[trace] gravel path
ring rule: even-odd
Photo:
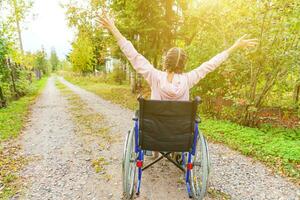
[[[33,162],[21,173],[26,181],[25,185],[27,189],[24,195],[14,197],[14,199],[25,199],[36,200],[51,199],[55,200],[62,199],[70,200],[77,199],[106,199],[102,197],[110,195],[98,189],[105,183],[94,171],[90,163],[90,155],[86,149],[84,144],[80,137],[76,136],[74,132],[74,127],[67,111],[68,103],[55,86],[53,77],[50,79],[44,91],[33,107],[30,121],[23,134],[22,142],[25,155],[33,158]]]
[[[91,148],[79,137],[74,132],[74,125],[67,110],[68,102],[55,87],[53,78],[50,78],[47,87],[34,106],[30,122],[23,135],[24,154],[37,158],[26,168],[22,175],[26,178],[27,188],[25,195],[16,199],[116,199],[122,199],[121,172],[121,161],[125,134],[133,124],[131,119],[133,112],[111,103],[62,79],[59,80],[70,88],[74,93],[78,94],[90,109],[103,115],[107,124],[110,128],[110,134],[117,140],[112,143],[108,151],[96,146]],[[298,200],[297,193],[300,189],[285,179],[275,175],[262,164],[218,144],[210,144],[210,150],[212,166],[211,188],[230,195],[232,199],[246,200],[250,199],[261,200],[267,199]],[[180,171],[167,162],[162,162],[144,172],[142,182],[141,196],[136,199],[151,199],[155,200],[176,199],[187,199],[185,189]],[[87,148],[94,153],[101,155],[111,161],[106,167],[110,180],[94,172],[90,161],[91,153],[86,152]],[[206,199],[217,199],[211,196]]]

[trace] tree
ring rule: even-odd
[[[101,8],[100,1],[91,1],[87,7],[81,7],[75,4],[70,3],[63,6],[66,10],[66,14],[68,21],[68,25],[73,28],[77,29],[77,36],[73,42],[72,49],[69,60],[74,65],[75,63],[74,69],[75,71],[88,72],[95,72],[97,68],[97,70],[104,70],[105,57],[108,55],[108,47],[111,42],[111,38],[107,38],[107,33],[98,27],[98,24],[95,23],[96,11]],[[85,52],[81,51],[79,44],[84,44],[88,45]],[[115,48],[109,48],[113,50]]]
[[[280,90],[286,93],[288,88],[293,89],[289,86],[285,88],[283,83],[288,76],[293,72],[297,65],[297,57],[299,57],[299,51],[295,51],[299,46],[299,31],[296,30],[296,14],[299,10],[299,4],[293,1],[257,2],[255,4],[245,1],[232,2],[224,0],[214,4],[207,2],[203,2],[202,6],[192,11],[188,19],[193,19],[184,24],[182,36],[190,27],[193,32],[186,37],[190,59],[189,65],[197,65],[228,46],[234,38],[245,33],[249,33],[258,38],[260,42],[256,51],[233,55],[225,67],[215,73],[209,75],[205,80],[200,82],[200,86],[194,90],[200,90],[203,95],[212,93],[211,97],[224,96],[228,100],[233,101],[235,105],[244,107],[244,112],[238,113],[243,116],[236,115],[238,119],[242,119],[241,122],[247,125],[256,125],[258,119],[257,115],[261,109],[263,105],[277,104],[284,101],[276,101],[274,97],[277,99],[283,99],[282,93],[276,91]],[[199,22],[197,26],[192,26],[195,22]],[[242,108],[236,107],[238,111]]]
[[[148,58],[155,66],[159,67],[162,55],[167,50],[175,44],[175,38],[176,32],[179,28],[179,24],[180,16],[174,12],[173,7],[175,4],[175,0],[155,0],[151,1],[143,0],[137,0],[129,1],[117,0],[112,3],[111,7],[117,17],[117,24],[123,34],[135,44],[136,48]]]
[[[18,37],[19,43],[19,47],[22,54],[24,53],[23,46],[22,35],[21,24],[24,19],[25,19],[33,5],[33,2],[29,0],[8,0],[9,3],[13,12],[13,16],[10,16],[13,18],[16,25],[16,30]]]
[[[40,79],[42,75],[43,74],[47,74],[49,72],[48,67],[48,62],[46,56],[47,56],[43,48],[42,49],[42,50],[36,52],[35,57],[34,67],[37,78]]]
[[[0,108],[5,107],[6,105],[6,99],[4,94],[5,90],[8,86],[7,81],[9,78],[9,73],[8,69],[5,65],[5,60],[7,55],[9,51],[9,47],[6,40],[3,36],[3,33],[0,29]]]
[[[94,57],[93,50],[93,44],[91,40],[86,34],[85,32],[81,32],[77,35],[77,39],[72,44],[72,51],[69,56],[70,62],[72,63],[74,71],[85,73],[89,72],[93,72],[93,68],[92,63]]]
[[[58,67],[60,61],[59,60],[57,56],[56,52],[54,48],[52,48],[51,51],[50,58],[50,62],[52,69],[52,71],[56,71]]]

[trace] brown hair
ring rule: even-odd
[[[164,65],[165,69],[169,72],[179,73],[179,74],[183,72],[186,63],[187,57],[187,56],[184,50],[178,47],[174,47],[169,50],[168,51],[165,57],[164,61]]]

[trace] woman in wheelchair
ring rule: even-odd
[[[238,49],[256,46],[256,39],[244,39],[248,36],[245,35],[239,39],[229,48],[218,54],[208,61],[203,63],[197,68],[189,72],[184,73],[185,64],[187,60],[187,55],[183,49],[176,47],[169,49],[164,60],[164,65],[165,71],[161,71],[155,68],[145,57],[138,53],[130,41],[127,40],[120,32],[114,24],[114,20],[106,15],[103,15],[99,21],[101,25],[109,30],[116,39],[122,51],[132,65],[135,70],[143,76],[151,88],[151,99],[156,100],[189,100],[189,89],[193,87],[196,84],[210,72],[214,70],[226,60],[230,54]]]
[[[113,19],[109,17],[105,14],[101,16],[99,21],[101,25],[109,30],[116,39],[121,50],[130,62],[135,70],[143,76],[151,88],[151,100],[139,99],[139,112],[138,116],[134,117],[134,128],[128,134],[125,143],[123,155],[123,188],[124,196],[127,200],[133,197],[134,185],[138,195],[140,191],[142,172],[163,158],[167,159],[185,173],[185,179],[187,191],[190,198],[199,199],[203,199],[207,191],[209,174],[209,157],[208,146],[205,138],[198,129],[198,125],[199,121],[196,116],[198,101],[189,101],[189,90],[210,72],[214,70],[224,62],[229,56],[232,53],[238,49],[256,46],[256,39],[246,39],[247,35],[245,35],[239,39],[229,48],[218,54],[211,59],[190,72],[184,72],[187,56],[184,50],[177,47],[171,48],[166,54],[163,65],[165,70],[163,71],[156,69],[145,57],[138,53],[130,41],[125,38],[116,27]],[[143,166],[144,155],[145,151],[155,151],[160,152],[162,156],[146,166]],[[182,164],[173,160],[170,155],[173,152],[181,152]],[[136,179],[136,169],[138,169],[137,173],[137,182]]]

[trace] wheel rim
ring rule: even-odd
[[[202,134],[199,134],[197,141],[195,156],[192,157],[192,162],[194,163],[193,168],[191,171],[190,181],[191,183],[191,187],[193,194],[196,199],[203,199],[206,193],[208,182],[208,175],[209,171],[208,160],[208,153],[206,145],[205,140]]]
[[[135,177],[136,169],[136,155],[134,149],[135,149],[134,130],[132,130],[128,135],[125,144],[123,158],[123,193],[124,191],[126,197],[129,198],[131,198],[133,194]]]
[[[125,168],[126,154],[128,143],[128,138],[130,134],[130,132],[129,130],[126,136],[124,147],[123,151],[122,164],[122,178],[123,188],[123,192],[127,191],[126,190],[126,185],[125,176],[126,178]]]

